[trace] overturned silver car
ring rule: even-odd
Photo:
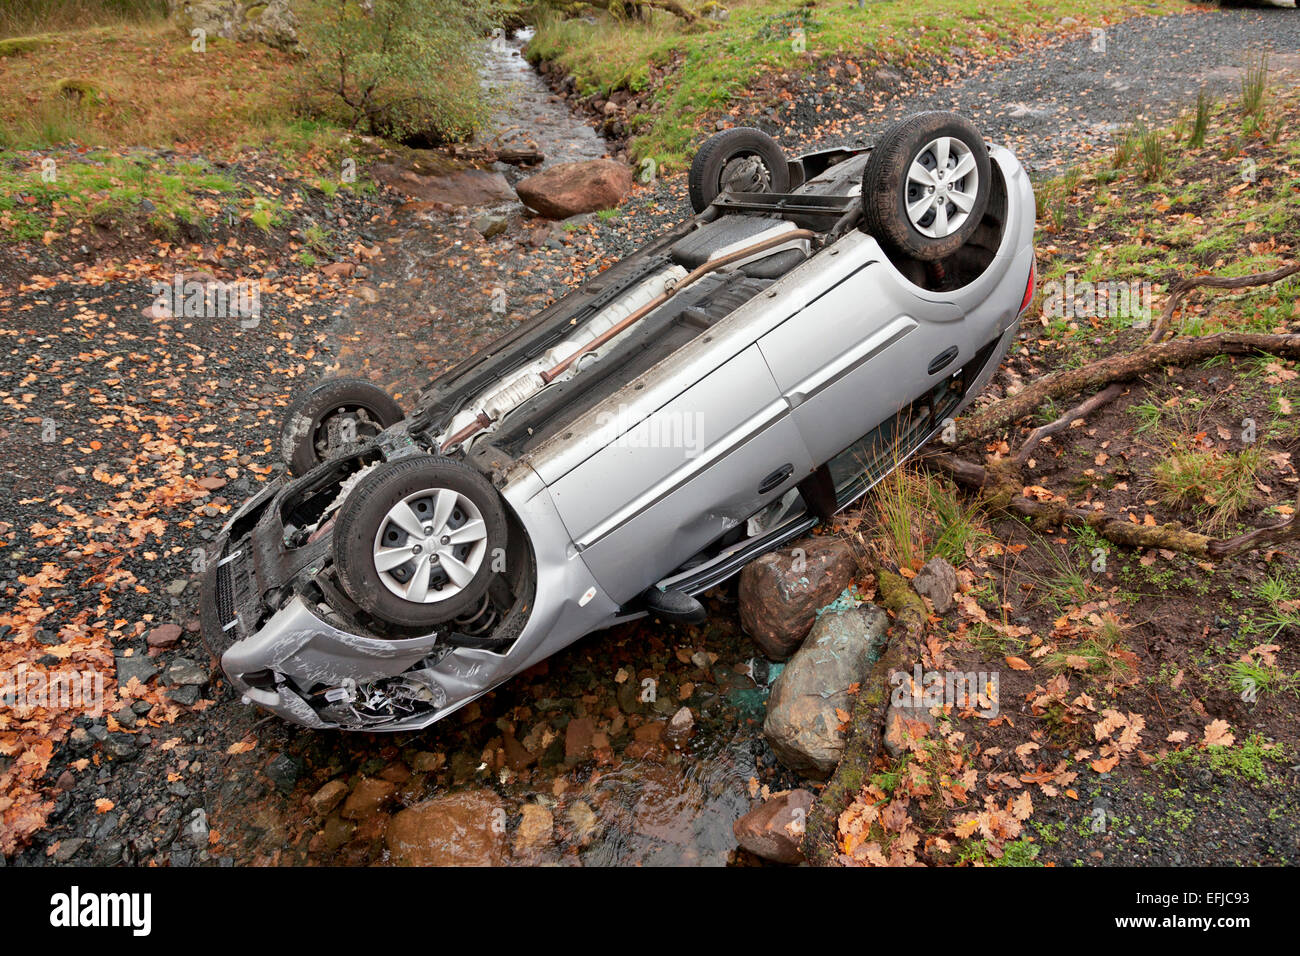
[[[896,122],[871,149],[834,149],[787,159],[772,138],[754,129],[727,129],[705,143],[690,168],[691,217],[426,387],[408,414],[377,386],[355,379],[328,379],[299,398],[286,419],[281,446],[289,470],[232,515],[205,576],[202,611],[205,639],[243,699],[308,727],[395,731],[426,726],[592,631],[648,613],[668,621],[700,621],[706,612],[696,596],[849,505],[936,433],[988,382],[1008,347],[1034,288],[1034,200],[1027,173],[1007,150],[986,144],[968,120],[951,113],[921,113]]]

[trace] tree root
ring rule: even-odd
[[[830,865],[838,854],[838,819],[869,779],[883,739],[885,716],[890,703],[890,675],[897,671],[910,673],[922,654],[924,629],[927,612],[924,602],[900,575],[884,569],[876,569],[876,579],[880,603],[895,616],[887,635],[887,645],[856,698],[843,754],[837,767],[808,814],[802,848],[805,858],[814,865]]]
[[[1263,352],[1294,357],[1300,356],[1300,334],[1270,334],[1225,332],[1201,337],[1177,339],[1149,345],[1139,350],[1114,355],[1082,367],[1058,371],[1042,378],[1015,395],[995,403],[971,418],[957,422],[955,439],[949,447],[956,447],[991,436],[1037,409],[1050,399],[1072,396],[1115,383],[1127,381],[1147,372],[1169,365],[1185,365],[1220,354],[1243,354]]]
[[[1135,548],[1162,548],[1217,562],[1243,552],[1300,539],[1300,526],[1294,513],[1279,523],[1226,539],[1215,538],[1183,528],[1180,524],[1144,525],[1058,502],[1046,502],[1024,497],[1013,459],[992,459],[989,469],[943,453],[921,459],[922,463],[943,472],[959,484],[977,490],[985,504],[994,510],[1029,518],[1044,527],[1085,526],[1091,528],[1102,538],[1120,546]]]
[[[1158,342],[1166,337],[1176,309],[1188,292],[1198,287],[1204,287],[1220,289],[1237,289],[1272,284],[1300,272],[1300,263],[1294,263],[1269,272],[1232,278],[1204,275],[1193,276],[1177,280],[1170,287],[1170,297],[1166,306],[1156,323],[1148,340],[1151,344]]]
[[[1052,422],[1042,426],[1033,432],[1015,455],[1015,460],[1019,466],[1025,465],[1034,449],[1042,439],[1067,429],[1074,421],[1085,417],[1124,393],[1125,389],[1121,383],[1113,383],[1105,389],[1067,412]]]

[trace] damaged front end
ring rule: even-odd
[[[307,727],[376,730],[418,728],[448,713],[487,690],[528,617],[531,604],[530,556],[518,555],[519,574],[503,579],[474,611],[424,634],[378,627],[350,601],[335,579],[330,531],[342,501],[367,473],[388,459],[379,443],[344,458],[331,460],[298,479],[276,478],[228,519],[202,577],[201,623],[205,641],[242,699]]]

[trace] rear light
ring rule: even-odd
[[[1035,289],[1036,267],[1036,261],[1031,260],[1031,267],[1028,280],[1019,310],[1018,315],[1022,314],[1028,307],[1033,298]]]

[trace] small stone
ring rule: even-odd
[[[538,849],[550,843],[553,831],[553,817],[550,811],[535,802],[522,806],[522,818],[515,836],[515,849],[517,853]]]
[[[167,594],[173,597],[178,597],[182,595],[189,585],[189,579],[176,579],[169,583],[164,589]]]
[[[956,572],[952,565],[944,559],[936,556],[926,563],[912,581],[913,589],[922,596],[929,598],[937,614],[946,614],[954,605],[954,596],[958,589],[958,584]]]
[[[419,773],[426,773],[433,772],[441,768],[446,763],[444,754],[425,751],[420,751],[413,756],[410,762],[413,769]]]
[[[477,790],[445,794],[401,811],[392,818],[386,833],[386,842],[395,864],[417,866],[501,866],[507,861],[505,810],[498,796],[491,791]]]
[[[167,695],[169,699],[182,706],[187,707],[191,707],[199,701],[200,693],[198,687],[191,685],[173,687],[167,690]]]
[[[503,746],[507,766],[512,770],[519,772],[526,769],[537,761],[537,757],[512,734],[505,734],[503,741]]]
[[[125,761],[135,759],[138,755],[138,746],[136,738],[132,734],[118,733],[110,733],[104,742],[103,749],[107,754],[116,759]]]
[[[760,857],[780,863],[793,864],[803,862],[800,846],[805,830],[808,811],[815,799],[808,790],[797,789],[774,797],[734,822],[733,833],[741,847]]]
[[[669,722],[664,736],[670,741],[680,743],[689,737],[694,727],[693,715],[688,707],[683,706],[675,712]]]
[[[65,864],[70,862],[81,848],[85,845],[87,841],[81,838],[72,838],[61,841],[54,855],[54,861],[59,864]]]
[[[350,277],[354,269],[354,264],[347,262],[330,263],[322,267],[320,271],[328,278],[345,278]]]
[[[589,717],[571,719],[566,727],[565,742],[565,761],[578,761],[583,759],[589,754],[592,744],[592,738],[595,730],[594,721]]]
[[[489,213],[482,213],[473,220],[473,227],[486,238],[492,238],[504,232],[508,225],[508,218],[502,215]]]
[[[176,686],[201,686],[207,683],[210,676],[208,668],[186,658],[177,658],[166,671],[166,680],[169,685]]]
[[[309,798],[309,803],[313,811],[320,816],[327,816],[342,802],[348,791],[347,785],[341,780],[336,779],[330,781],[325,784]]]
[[[117,682],[120,687],[125,687],[132,678],[138,679],[141,684],[145,684],[158,673],[158,669],[150,659],[142,654],[138,653],[129,657],[116,657]]]
[[[265,773],[279,791],[286,794],[291,792],[298,779],[300,768],[298,762],[288,755],[281,753],[272,758],[268,763],[265,769]]]
[[[344,818],[354,820],[360,819],[381,811],[396,792],[396,785],[388,781],[372,778],[363,778],[356,786],[345,802],[341,813]]]
[[[588,804],[582,801],[575,801],[566,809],[566,817],[575,838],[581,843],[587,843],[598,829],[599,823],[597,815]]]
[[[146,640],[149,647],[154,648],[166,648],[176,645],[181,635],[181,627],[173,622],[156,626],[149,632]]]

